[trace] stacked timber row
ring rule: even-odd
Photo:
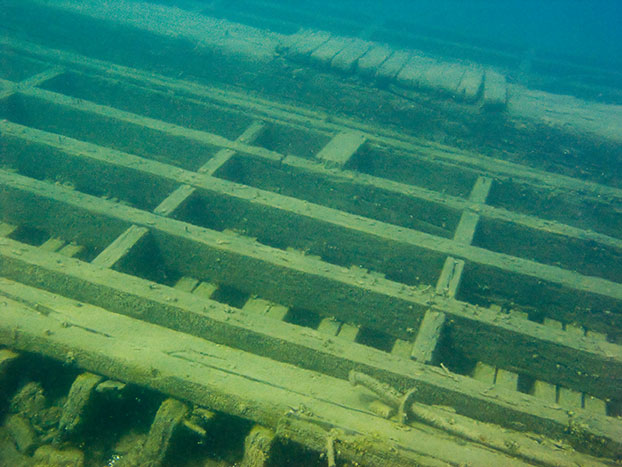
[[[607,465],[622,457],[621,387],[622,378],[622,189],[492,158],[405,135],[391,128],[268,98],[242,89],[224,88],[6,36],[2,41],[0,89],[0,388],[3,395],[0,463],[158,465],[178,461],[188,446],[206,463],[218,457],[247,465],[279,464],[293,458],[317,462],[374,465]],[[230,452],[210,452],[221,431],[233,432]],[[101,413],[112,413],[104,427]]]
[[[505,76],[491,68],[485,69],[477,64],[435,59],[415,50],[397,50],[386,45],[357,38],[349,38],[313,30],[304,29],[295,34],[285,37],[277,49],[289,59],[303,63],[348,74],[355,74],[364,78],[376,80],[384,85],[396,85],[408,89],[414,89],[437,93],[470,103],[479,102],[486,110],[505,110],[507,99],[507,86]]]

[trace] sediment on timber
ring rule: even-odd
[[[297,462],[306,465],[609,465],[622,459],[622,202],[619,128],[601,123],[621,117],[619,106],[531,89],[514,82],[502,56],[423,50],[396,45],[382,24],[359,31],[351,20],[324,28],[273,19],[295,7],[251,0],[234,21],[229,9],[187,0],[174,7],[148,2],[121,2],[114,12],[101,0],[81,2],[9,1],[3,14],[13,25],[1,39],[0,114],[0,465],[285,465]]]

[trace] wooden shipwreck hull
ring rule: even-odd
[[[619,108],[531,90],[508,82],[501,67],[429,57],[354,34],[337,34],[310,28],[284,33],[216,19],[197,2],[184,2],[186,10],[139,2],[121,2],[115,11],[94,0],[77,7],[70,2],[8,2],[4,19],[12,24],[1,40],[0,127],[0,382],[5,402],[0,451],[23,462],[54,463],[55,456],[73,456],[78,464],[96,452],[75,450],[94,429],[93,407],[127,403],[138,387],[155,395],[144,433],[127,452],[113,446],[128,427],[107,434],[117,465],[182,465],[170,460],[180,437],[198,443],[226,424],[242,427],[236,433],[245,465],[285,464],[295,445],[307,463],[382,465],[606,465],[622,458],[622,188],[613,162],[620,149]],[[71,378],[62,397],[31,413],[34,402],[32,359]],[[570,164],[558,150],[570,145],[586,158]],[[248,13],[248,17],[274,27],[266,15]],[[432,126],[445,132],[441,142],[431,140]],[[45,425],[40,414],[46,410],[52,421]]]

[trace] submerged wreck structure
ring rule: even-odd
[[[6,0],[0,16],[0,465],[368,465],[372,466],[441,465],[613,465],[622,458],[622,77],[613,71],[590,69],[554,58],[530,59],[531,81],[512,73],[526,57],[414,35],[408,24],[373,22],[338,14],[321,25],[310,1],[306,7],[270,0],[215,2],[82,1]],[[565,82],[564,95],[547,90],[565,72],[585,79]]]

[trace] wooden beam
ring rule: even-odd
[[[412,348],[410,357],[414,360],[426,364],[433,364],[435,360],[440,340],[442,336],[446,318],[445,313],[429,310],[425,314],[418,332],[416,339]]]
[[[338,133],[316,156],[316,158],[322,161],[329,167],[342,167],[346,165],[350,159],[366,141],[366,136],[363,134],[355,132],[348,132],[346,133]]]
[[[148,228],[132,225],[109,245],[91,261],[93,265],[104,268],[111,268],[116,264],[141,242],[145,239],[148,233]]]

